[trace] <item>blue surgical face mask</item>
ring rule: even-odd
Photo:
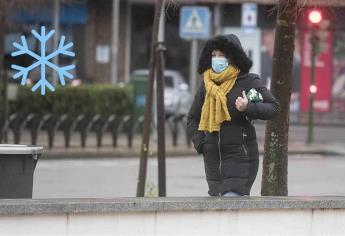
[[[229,64],[228,60],[224,57],[212,57],[212,68],[216,73],[220,73],[224,71],[228,66]]]

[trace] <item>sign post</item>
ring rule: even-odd
[[[190,90],[192,94],[195,94],[196,88],[196,77],[197,57],[198,39],[207,39],[210,35],[210,23],[211,15],[210,11],[208,7],[189,6],[181,8],[180,17],[180,37],[191,41],[190,62],[190,79],[189,77]]]
[[[164,77],[165,59],[165,53],[166,49],[164,46],[164,39],[165,17],[164,13],[165,11],[165,1],[163,0],[162,4],[158,35],[158,43],[155,50],[156,62],[156,94],[155,98],[156,104],[156,113],[154,117],[157,121],[157,139],[158,175],[158,197],[166,197],[166,152],[165,145],[166,147],[165,138],[165,119],[164,98],[165,76]]]

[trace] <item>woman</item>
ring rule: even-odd
[[[245,53],[237,36],[232,34],[223,36],[217,36],[207,41],[199,60],[198,72],[204,76],[188,114],[187,121],[187,131],[198,153],[203,154],[206,177],[209,188],[208,195],[213,196],[238,196],[249,195],[252,186],[257,174],[259,162],[259,155],[255,129],[251,121],[257,119],[267,120],[272,119],[279,113],[279,105],[277,101],[262,83],[258,75],[249,73],[252,63]],[[261,101],[248,101],[247,94],[253,87]]]

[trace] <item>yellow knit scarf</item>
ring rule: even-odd
[[[204,72],[204,80],[206,93],[204,103],[202,107],[201,118],[199,124],[198,131],[207,131],[211,132],[220,130],[220,126],[223,121],[230,121],[231,117],[228,110],[227,104],[227,100],[226,95],[231,90],[235,83],[238,75],[240,71],[235,67],[229,65],[226,70],[220,73],[215,73],[211,68]]]

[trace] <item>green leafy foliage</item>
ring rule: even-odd
[[[113,114],[122,115],[129,114],[132,108],[132,87],[128,86],[122,87],[114,86],[103,84],[97,84],[95,85],[91,85],[75,87],[61,87],[54,92],[43,96],[38,92],[32,93],[29,87],[18,87],[18,98],[10,104],[10,109],[11,113],[19,113],[25,115],[30,113],[43,114],[50,113],[56,115],[67,114],[74,117],[80,114],[85,114],[90,115],[99,114],[103,116],[107,116]]]

